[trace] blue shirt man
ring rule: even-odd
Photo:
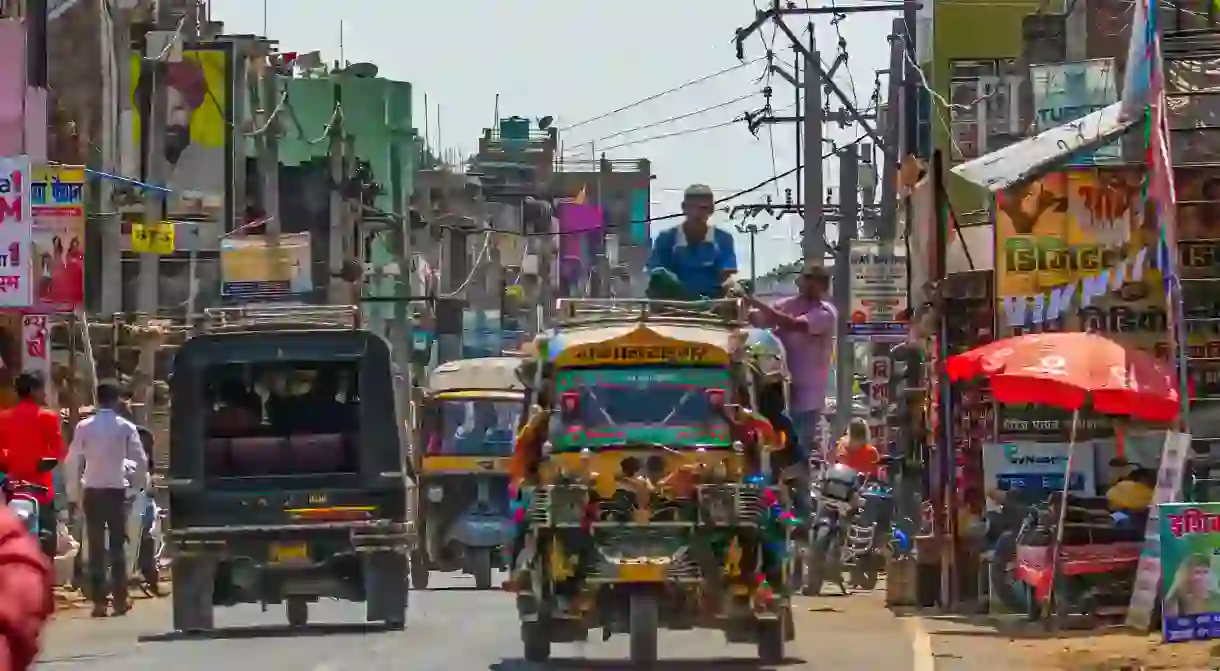
[[[647,269],[654,278],[659,274],[667,274],[681,284],[687,299],[723,296],[723,284],[738,271],[734,240],[729,232],[708,225],[715,204],[712,189],[704,185],[693,185],[684,192],[683,209],[686,219],[680,226],[660,232],[654,241]]]

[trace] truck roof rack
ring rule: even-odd
[[[204,333],[269,330],[355,330],[361,328],[360,310],[358,306],[340,305],[275,304],[271,305],[252,305],[237,307],[205,308],[199,328]]]
[[[590,325],[599,323],[633,321],[659,321],[730,328],[742,327],[746,324],[747,310],[743,300],[735,298],[707,300],[695,302],[630,298],[623,299],[581,298],[566,298],[557,300],[556,324],[564,326]]]

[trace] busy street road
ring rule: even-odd
[[[59,617],[47,634],[40,668],[91,671],[258,669],[262,671],[350,671],[374,668],[399,668],[414,671],[521,671],[535,667],[521,660],[516,618],[511,598],[499,591],[475,592],[472,579],[454,574],[433,574],[434,589],[412,592],[407,630],[391,633],[363,623],[363,605],[327,600],[311,607],[311,625],[302,631],[288,630],[282,607],[262,612],[253,606],[217,610],[218,633],[206,638],[185,638],[169,633],[169,599],[139,601],[130,617],[91,621],[86,612]],[[921,657],[919,643],[911,641],[910,630],[880,607],[880,593],[799,600],[796,611],[799,640],[789,648],[789,662],[776,668],[758,665],[752,646],[726,644],[717,632],[674,632],[661,635],[661,669],[830,669],[848,671],[872,669],[933,671],[930,651]],[[552,669],[628,669],[626,637],[616,637],[606,642],[556,646]]]

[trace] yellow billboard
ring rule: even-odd
[[[190,45],[184,50],[182,61],[165,64],[168,90],[168,117],[164,145],[165,157],[169,163],[167,213],[170,217],[205,214],[232,219],[229,194],[230,190],[233,109],[230,92],[233,86],[233,59],[232,44],[210,44]],[[131,60],[132,73],[130,94],[135,112],[133,125],[135,146],[144,147],[141,112],[148,103],[151,92],[147,78],[142,76],[140,54],[134,54]]]
[[[221,271],[221,295],[230,298],[271,298],[307,294],[313,290],[309,233],[280,234],[278,245],[272,245],[265,236],[253,235],[226,238],[221,241],[220,259]]]
[[[1083,168],[1053,173],[1022,187],[997,194],[995,222],[996,240],[996,282],[998,337],[1005,337],[1020,329],[1061,330],[1096,330],[1138,347],[1169,355],[1168,325],[1162,275],[1155,266],[1158,235],[1154,218],[1145,217],[1141,191],[1142,175],[1136,170]]]

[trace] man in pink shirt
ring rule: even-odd
[[[834,306],[824,299],[829,290],[829,275],[824,267],[806,263],[797,281],[800,295],[779,301],[772,307],[750,296],[744,298],[753,309],[750,315],[751,323],[761,328],[772,328],[785,347],[793,388],[790,411],[800,447],[806,460],[812,455],[824,458],[823,451],[818,447],[832,351],[838,316]]]

